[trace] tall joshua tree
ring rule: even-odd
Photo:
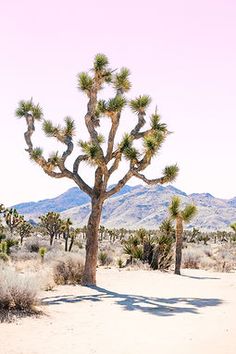
[[[174,196],[169,207],[169,213],[171,218],[175,220],[176,228],[175,227],[176,243],[176,249],[175,270],[175,274],[176,274],[180,275],[180,271],[182,258],[183,234],[183,224],[186,223],[190,222],[190,220],[194,217],[197,212],[197,209],[195,205],[191,204],[186,205],[186,207],[182,210],[180,209],[181,201],[179,197],[178,196]]]
[[[160,117],[157,112],[151,115],[150,126],[147,130],[142,130],[146,122],[146,111],[151,101],[150,96],[144,95],[128,101],[124,94],[132,87],[129,79],[130,73],[125,67],[118,71],[111,70],[106,56],[102,54],[96,54],[91,71],[78,74],[78,88],[88,97],[87,110],[84,119],[89,135],[89,140],[78,142],[82,152],[78,154],[71,169],[66,165],[67,159],[72,153],[74,149],[73,139],[75,132],[75,122],[69,117],[65,117],[65,126],[55,125],[49,120],[43,120],[42,128],[47,136],[56,139],[66,147],[62,154],[52,153],[47,159],[43,155],[43,149],[33,146],[32,137],[35,130],[35,122],[42,120],[42,111],[39,105],[35,105],[32,100],[20,102],[15,115],[26,119],[27,130],[24,134],[29,157],[42,167],[45,173],[54,178],[61,178],[66,177],[74,181],[79,188],[91,197],[91,212],[88,222],[86,235],[87,239],[85,268],[83,278],[83,285],[96,284],[96,271],[98,247],[98,234],[103,204],[105,200],[116,193],[133,177],[139,178],[148,184],[162,184],[173,181],[176,177],[178,172],[177,165],[169,166],[164,169],[162,177],[150,180],[141,173],[150,165],[152,159],[157,153],[168,134],[167,125],[160,122]],[[122,111],[127,104],[137,116],[137,123],[131,131],[125,134],[119,144],[115,144],[115,139],[120,122]],[[121,179],[111,189],[107,188],[110,177],[119,167],[122,157],[128,161],[128,169]],[[89,186],[79,173],[79,167],[83,162],[90,163],[94,170],[94,186]],[[105,139],[98,132],[102,116],[108,118],[111,124],[106,147],[104,147]],[[115,92],[113,97],[107,100],[97,99],[100,92],[106,84],[112,86]],[[140,140],[143,145],[140,151],[135,144]]]

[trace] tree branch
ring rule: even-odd
[[[133,170],[129,170],[125,175],[117,184],[117,185],[110,190],[105,193],[105,199],[106,199],[113,195],[121,190],[128,181],[133,175]]]

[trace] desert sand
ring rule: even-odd
[[[155,354],[174,354],[236,354],[236,273],[224,274],[195,270],[184,270],[182,276],[154,271],[136,270],[98,269],[98,286],[93,288],[77,286],[58,286],[56,290],[41,293],[44,315],[38,318],[33,317],[20,319],[13,323],[0,323],[1,335],[0,354],[6,354],[104,354]]]

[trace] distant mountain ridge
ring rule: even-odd
[[[131,186],[127,185],[119,192],[105,202],[102,215],[102,224],[108,227],[115,227],[138,228],[142,227],[151,228],[157,228],[162,221],[168,214],[168,206],[173,196],[178,194],[181,198],[183,204],[194,203],[198,208],[198,213],[191,223],[188,227],[197,227],[206,230],[224,230],[228,228],[230,224],[236,221],[236,197],[229,199],[216,198],[208,193],[193,193],[189,195],[171,185],[165,186],[145,186],[141,185]],[[82,226],[86,224],[90,211],[90,200],[88,196],[77,187],[73,187],[55,198],[42,200],[38,202],[31,202],[18,204],[14,206],[20,214],[24,214],[27,219],[31,218],[35,220],[41,215],[49,211],[60,212],[63,218],[70,217],[76,226]]]

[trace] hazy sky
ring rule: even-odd
[[[127,66],[131,69],[133,86],[130,97],[140,94],[150,94],[153,100],[149,113],[153,112],[156,103],[163,119],[173,133],[164,145],[160,155],[146,173],[148,177],[157,177],[165,165],[177,162],[180,167],[180,175],[174,185],[188,193],[197,192],[209,192],[218,197],[227,198],[235,196],[236,166],[235,160],[236,146],[235,136],[236,132],[236,2],[228,0],[176,0],[116,1],[42,0],[38,1],[28,0],[0,0],[0,43],[1,47],[0,64],[1,127],[0,134],[0,156],[1,168],[0,201],[6,205],[24,201],[36,200],[57,195],[73,185],[69,180],[55,180],[45,175],[41,169],[29,161],[25,148],[24,138],[25,124],[13,116],[18,100],[33,97],[43,108],[45,118],[58,122],[68,115],[72,116],[77,122],[78,139],[84,136],[83,116],[86,102],[83,95],[76,88],[76,73],[90,68],[94,55],[100,51],[109,57],[112,68]],[[126,112],[122,125],[124,130],[136,123],[134,116]],[[44,146],[46,140],[40,134],[36,137],[36,145]],[[91,180],[89,171],[84,169],[84,173]],[[133,185],[141,182],[132,180]],[[50,150],[52,139],[47,146]]]

